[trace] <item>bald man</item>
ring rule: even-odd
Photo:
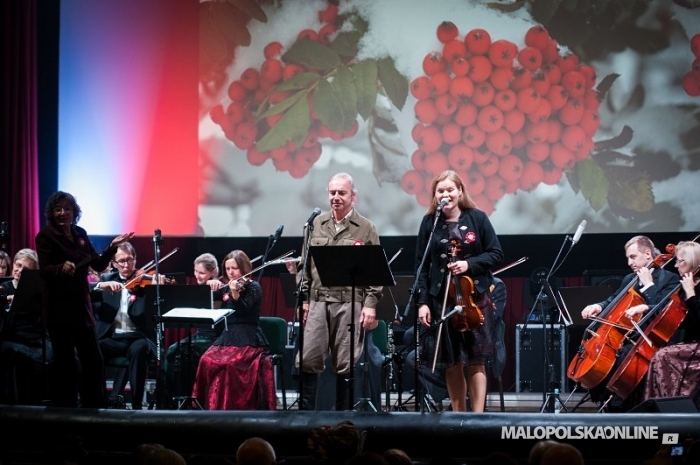
[[[258,437],[254,437],[246,440],[240,445],[237,451],[236,458],[237,465],[274,465],[276,462],[276,455],[274,449],[270,443],[263,439]]]

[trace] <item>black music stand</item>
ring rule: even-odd
[[[349,246],[311,246],[310,251],[319,275],[323,287],[351,287],[351,294],[353,302],[356,287],[380,286],[394,286],[395,282],[384,250],[381,245],[364,245],[358,246],[353,245]],[[354,400],[354,361],[355,310],[354,301],[351,310],[351,322],[349,326],[350,338],[350,372],[347,380],[349,401],[347,405],[352,405]],[[358,404],[362,403],[366,399],[362,399]]]
[[[229,309],[192,308],[186,307],[177,307],[162,315],[162,320],[164,324],[180,325],[185,324],[188,326],[190,334],[187,340],[188,359],[186,363],[187,377],[190,382],[193,378],[191,372],[192,340],[191,328],[195,327],[208,327],[213,328],[227,317],[235,312]],[[174,400],[177,404],[177,410],[190,409],[203,410],[202,406],[196,398],[192,396],[178,396]]]

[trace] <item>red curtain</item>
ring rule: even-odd
[[[2,102],[0,114],[0,151],[3,160],[0,169],[0,221],[8,221],[10,236],[6,250],[11,256],[24,246],[34,248],[34,238],[39,229],[40,210],[39,205],[37,117],[38,110],[37,97],[37,0],[6,0],[0,3],[0,17],[2,22],[0,48],[0,102]]]

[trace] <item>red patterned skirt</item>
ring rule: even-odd
[[[202,355],[198,367],[193,391],[193,395],[205,410],[276,410],[276,397],[273,367],[266,347],[213,345]]]

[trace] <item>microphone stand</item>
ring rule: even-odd
[[[156,322],[156,361],[157,365],[156,396],[156,409],[162,409],[164,405],[164,394],[163,371],[162,366],[164,342],[163,342],[162,313],[161,308],[162,300],[160,294],[159,265],[160,259],[160,246],[162,242],[161,229],[156,229],[153,237],[154,247],[155,276],[156,296],[156,307],[157,311],[155,316]]]
[[[419,265],[416,271],[415,279],[409,292],[409,298],[402,319],[407,316],[412,302],[414,302],[417,285],[428,254],[437,224],[439,218],[442,211],[439,207],[435,213],[433,224]],[[418,313],[417,308],[414,308],[414,317],[415,357],[414,366],[415,370],[414,379],[414,389],[418,389],[420,382],[420,364],[421,366],[419,351],[420,335]],[[422,411],[422,401],[419,406],[418,399],[416,399],[415,407],[415,411]],[[399,405],[401,405],[401,392],[399,392]],[[435,350],[438,350],[437,343]]]
[[[262,264],[265,264],[269,253],[275,245],[278,239],[282,232],[283,225],[277,229],[275,234],[269,235],[268,240],[265,251],[262,258]],[[264,268],[261,268],[259,274],[257,278],[257,282],[261,282],[262,275],[264,271]]]
[[[295,318],[299,324],[298,345],[299,374],[298,389],[298,396],[300,400],[298,407],[299,409],[306,408],[305,402],[303,399],[304,388],[303,390],[303,378],[305,374],[303,370],[303,361],[304,331],[305,325],[303,319],[303,303],[307,300],[307,296],[302,290],[307,271],[310,248],[311,235],[314,228],[313,221],[309,221],[306,226],[306,230],[304,234],[306,241],[304,248],[304,255],[302,259],[303,266],[301,272],[301,277],[298,282],[296,294],[297,299],[295,307],[296,311]],[[309,279],[308,288],[310,292],[312,282]]]
[[[552,298],[558,311],[560,318],[567,322],[567,320],[553,291],[550,281],[552,276],[561,266],[571,251],[575,242],[567,235],[564,240],[555,259],[547,275],[542,281],[541,288],[535,303],[539,303],[542,321],[543,337],[543,389],[547,389],[543,394],[543,403],[540,409],[540,413],[547,412],[555,412],[555,407],[557,402],[561,405],[564,412],[569,412],[560,397],[558,391],[554,387],[555,383],[554,376],[554,368],[549,356],[549,351],[553,349],[553,334],[547,334],[553,330],[554,322],[550,317],[550,326],[547,330],[544,303],[545,297]],[[564,247],[569,240],[571,240],[571,245],[562,259],[560,259]],[[560,341],[560,347],[563,351],[562,341]],[[522,332],[527,324],[527,320],[521,331]],[[533,304],[533,310],[537,307]]]

